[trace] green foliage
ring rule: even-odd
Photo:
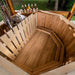
[[[71,11],[72,7],[75,2],[75,0],[68,0],[66,6],[65,7],[67,11]]]
[[[75,20],[75,16],[73,16],[71,20]]]
[[[51,6],[50,7],[46,6],[48,5],[48,0],[20,0],[16,1],[18,0],[13,0],[14,8],[18,10],[19,9],[21,9],[21,5],[24,4],[22,5],[30,3],[29,4],[33,3],[32,4],[36,3],[39,9],[44,10],[49,10],[53,8],[53,1],[51,2]]]
[[[53,10],[55,5],[55,0],[51,0],[51,2],[49,6],[48,5],[48,0],[12,0],[13,2],[13,3],[15,10],[20,10],[21,8],[22,3],[24,6],[24,4],[28,4],[29,2],[29,4],[34,3],[32,4],[36,3],[39,9],[42,10]],[[65,10],[70,11],[71,11],[71,9],[75,1],[75,0],[65,0],[66,2],[63,8],[64,12]],[[61,5],[63,0],[59,0],[59,8],[60,12],[62,9]],[[1,14],[0,12],[0,22],[3,18]],[[73,20],[75,20],[75,17],[73,17]],[[1,1],[3,0],[0,0]]]

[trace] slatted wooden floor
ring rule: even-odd
[[[23,69],[23,70],[31,72],[34,72],[40,69],[40,67],[42,67],[46,65],[51,63],[51,65],[53,61],[55,61],[57,55],[58,57],[59,53],[57,53],[59,50],[57,44],[54,39],[51,35],[51,33],[49,34],[50,33],[46,33],[42,31],[41,32],[38,28],[38,31],[37,29],[34,35],[31,39],[25,46],[22,50],[22,52],[20,52],[19,56],[18,56],[14,62],[14,63]]]

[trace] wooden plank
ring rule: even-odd
[[[68,46],[72,41],[73,40],[75,39],[73,36],[73,31],[74,33],[73,28],[71,31],[68,27],[69,32],[68,30],[68,33],[66,33],[66,36],[63,40],[65,46]],[[68,39],[68,37],[69,37],[69,38]]]
[[[49,12],[58,14],[62,15],[66,17],[68,16],[70,12],[68,11],[49,11]]]
[[[15,58],[14,54],[11,53],[0,41],[0,52],[1,52],[5,55],[12,60],[14,60],[16,57]]]
[[[15,12],[12,2],[12,0],[6,0],[10,9],[10,10],[13,16],[14,14],[15,16]]]
[[[19,51],[21,50],[21,45],[19,45],[19,44],[14,33],[12,31],[11,29],[9,32],[6,33],[8,34],[10,38],[13,42]]]
[[[25,20],[24,20],[20,23],[22,23],[24,31],[26,38],[27,42],[29,39],[29,37],[27,33],[28,33],[27,30],[27,26],[26,25],[28,24],[25,24]]]
[[[36,14],[34,14],[32,19],[33,31],[33,35],[36,29]]]
[[[75,38],[67,47],[67,55],[68,53],[67,57],[71,56],[72,58],[72,56],[75,52]]]
[[[31,33],[31,37],[33,35],[34,31],[34,22],[36,21],[33,21],[34,17],[33,13],[32,15],[29,16],[29,21]]]
[[[18,29],[16,25],[13,29],[15,34],[16,35],[21,46],[23,49],[24,45],[23,42]]]
[[[30,30],[29,25],[28,18],[26,18],[25,21],[27,28],[26,26],[28,34],[28,35],[30,39]]]
[[[17,49],[15,47],[10,39],[10,37],[9,39],[5,33],[4,35],[0,37],[0,38],[11,50],[15,55],[18,55],[19,53]]]
[[[23,41],[26,45],[26,37],[25,37],[23,29],[21,23],[20,24],[19,22],[18,27],[23,39]]]
[[[35,21],[34,20],[35,24],[35,28],[37,25],[37,13],[34,14],[34,19]]]
[[[37,15],[38,20],[37,24],[39,25],[37,26],[45,26],[45,17],[46,17],[44,13],[39,13],[38,11],[38,17]]]
[[[45,27],[50,28],[51,28],[53,19],[53,15],[49,15],[47,14],[46,16]]]

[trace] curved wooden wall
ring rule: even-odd
[[[75,26],[74,24],[73,24],[68,20],[64,17],[60,15],[53,13],[46,12],[42,11],[38,12],[38,14],[37,19],[38,17],[37,21],[37,25],[40,26],[47,27],[45,28],[51,29],[57,34],[62,41],[65,47],[66,51],[66,58],[67,58],[71,57],[75,55],[75,28],[74,30]]]

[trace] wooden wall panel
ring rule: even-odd
[[[67,59],[70,55],[74,54],[75,50],[75,46],[74,48],[75,44],[75,42],[72,42],[75,40],[75,36],[74,38],[73,33],[75,33],[74,29],[75,30],[72,26],[75,26],[67,20],[67,19],[60,15],[55,14],[53,13],[54,14],[46,12],[42,11],[44,12],[40,11],[42,12],[38,12],[38,16],[37,20],[38,26],[42,26],[48,28],[48,29],[52,29],[59,37],[62,41],[63,42],[66,49],[66,53]]]
[[[26,44],[26,38],[24,34],[23,28],[21,23],[19,23],[18,26],[20,32],[22,37],[23,43]]]
[[[8,38],[8,37],[5,33],[4,35],[0,37],[0,38],[4,43],[5,44],[9,47],[9,50],[10,48],[12,52],[16,55],[20,54],[18,52],[18,51],[13,44],[10,38]]]
[[[52,23],[53,19],[53,15],[50,15],[49,17],[48,13],[46,16],[45,27],[50,28],[51,28],[53,21]]]
[[[39,25],[37,26],[45,26],[45,19],[46,21],[45,16],[43,13],[39,13],[38,11],[38,17],[37,15],[38,20],[37,24]]]
[[[32,14],[24,19],[23,21],[18,24],[14,27],[12,28],[14,29],[10,30],[0,37],[0,42],[2,42],[3,44],[0,43],[1,47],[0,46],[0,51],[5,55],[11,59],[14,59],[15,56],[17,56],[25,45],[29,40],[32,36],[33,33],[35,32],[37,23],[37,12],[36,14]],[[14,55],[14,57],[12,56]],[[4,49],[6,50],[3,50]]]
[[[15,35],[11,29],[9,32],[7,32],[8,35],[15,45],[20,52],[21,48],[21,47],[18,42]]]
[[[22,23],[24,32],[25,33],[26,41],[30,40],[29,39],[27,28],[27,24],[25,24],[25,20],[24,20],[20,23]]]
[[[13,29],[14,32],[17,37],[18,40],[22,48],[24,47],[24,44],[22,40],[21,36],[17,27],[16,25]]]

